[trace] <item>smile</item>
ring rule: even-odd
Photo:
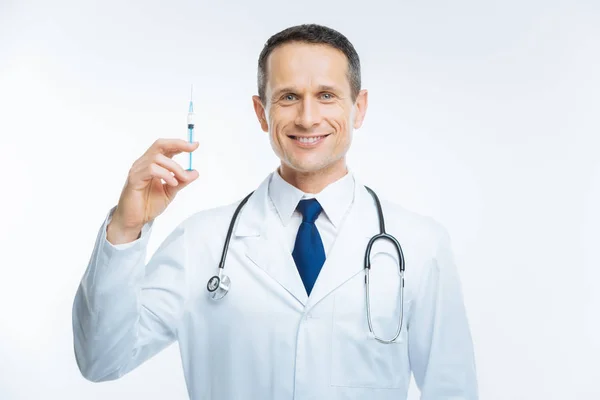
[[[302,147],[312,147],[318,144],[323,141],[326,137],[330,135],[331,134],[329,134],[325,135],[312,137],[308,137],[290,136],[294,141]]]

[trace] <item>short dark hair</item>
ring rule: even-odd
[[[259,96],[263,104],[266,104],[265,90],[268,72],[266,66],[268,57],[275,48],[286,43],[297,42],[328,45],[343,52],[348,60],[348,79],[350,84],[351,90],[352,101],[355,101],[361,88],[361,75],[360,60],[358,55],[350,41],[341,33],[331,28],[316,24],[303,24],[301,25],[293,26],[277,33],[269,38],[265,44],[260,54],[258,62],[258,70],[257,79]]]

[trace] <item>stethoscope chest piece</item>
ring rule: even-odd
[[[209,294],[213,300],[219,300],[223,298],[228,292],[230,288],[231,282],[230,278],[226,275],[218,274],[221,276],[214,276],[210,278],[207,284],[207,287]]]

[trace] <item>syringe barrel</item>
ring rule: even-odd
[[[195,114],[193,113],[188,113],[187,120],[188,125],[194,125]]]

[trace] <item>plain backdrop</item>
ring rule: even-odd
[[[600,121],[600,4],[596,1],[377,1],[227,2],[185,1],[34,1],[0,0],[0,399],[187,399],[186,389],[176,343],[118,381],[91,384],[80,375],[73,355],[71,308],[76,289],[88,263],[98,230],[108,210],[116,204],[130,166],[158,137],[186,138],[186,118],[191,83],[197,115],[196,136],[201,143],[193,162],[200,175],[156,221],[147,257],[180,221],[196,211],[238,200],[254,188],[279,164],[253,112],[251,96],[256,93],[257,57],[269,36],[289,26],[309,22],[325,24],[346,34],[361,55],[363,87],[369,89],[369,107],[363,128],[357,131],[348,159],[351,169],[381,196],[440,221],[450,233],[461,277],[476,353],[481,399],[598,399],[600,340],[599,247],[600,161],[598,157]],[[413,383],[410,399],[419,398]],[[185,167],[186,157],[175,157]]]

